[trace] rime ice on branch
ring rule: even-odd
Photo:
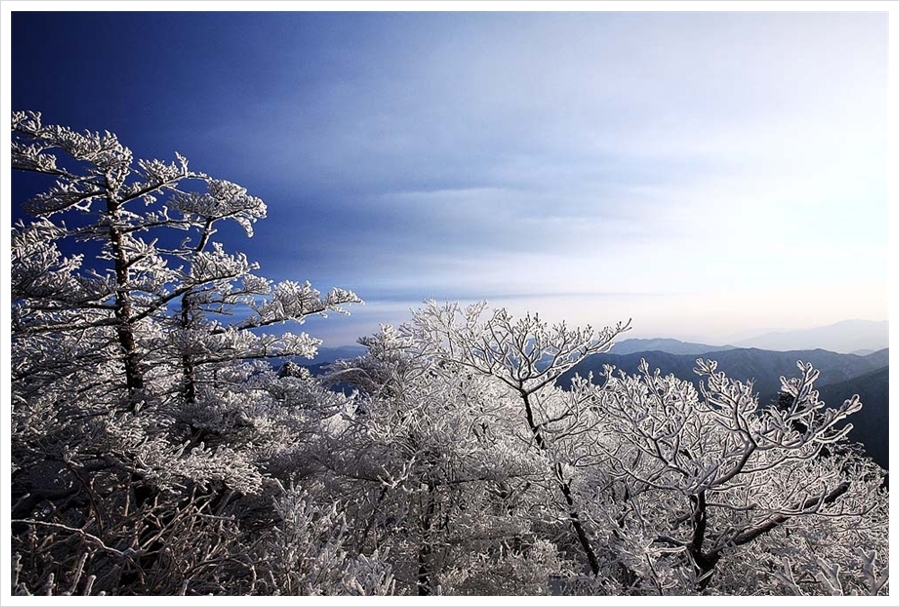
[[[307,282],[286,281],[277,284],[257,274],[258,266],[243,253],[230,251],[215,237],[222,222],[234,221],[251,237],[254,223],[266,216],[266,204],[239,185],[192,170],[179,153],[174,162],[139,160],[111,133],[78,132],[66,126],[44,124],[38,112],[15,112],[12,116],[12,169],[46,176],[46,190],[21,203],[29,218],[12,227],[12,430],[13,550],[21,554],[14,592],[142,593],[275,592],[280,581],[267,573],[267,544],[255,545],[243,525],[248,499],[263,500],[254,506],[274,513],[274,498],[284,493],[273,470],[290,468],[303,454],[324,420],[341,412],[346,400],[321,388],[308,377],[278,377],[265,361],[279,357],[313,357],[320,341],[304,333],[264,333],[265,327],[302,323],[309,316],[345,312],[344,305],[361,302],[354,293],[338,288],[323,296]]]

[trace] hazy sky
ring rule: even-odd
[[[250,241],[228,237],[230,248],[247,252],[270,278],[309,280],[323,291],[335,285],[354,290],[368,303],[348,317],[308,323],[307,330],[334,345],[351,343],[384,323],[399,324],[423,299],[478,300],[596,327],[633,317],[633,336],[682,337],[715,343],[768,329],[811,327],[850,318],[885,320],[888,316],[889,245],[887,159],[888,19],[880,13],[13,13],[11,107],[40,110],[46,122],[114,132],[140,157],[188,156],[194,169],[238,182],[269,203],[269,214]]]

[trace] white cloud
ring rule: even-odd
[[[804,320],[768,303],[771,292],[793,289],[792,300],[817,301],[822,317],[874,315],[886,295],[880,286],[887,265],[886,106],[886,18],[875,13],[630,13],[576,15],[468,14],[370,17],[378,32],[339,52],[332,48],[324,56],[344,67],[272,95],[260,118],[242,123],[234,140],[280,151],[264,170],[328,208],[316,229],[341,235],[340,245],[309,262],[366,297],[552,294],[664,293],[673,299],[662,306],[653,296],[617,296],[623,312],[631,304],[652,326],[701,330],[704,316],[719,330],[735,330],[743,324],[781,325]],[[575,312],[586,300],[561,296],[543,303]],[[855,304],[840,295],[856,289]]]

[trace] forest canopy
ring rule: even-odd
[[[795,377],[783,378],[779,403],[761,405],[751,384],[729,379],[712,360],[697,359],[700,387],[644,365],[632,376],[610,368],[559,387],[557,379],[589,356],[607,351],[631,326],[623,322],[599,329],[547,323],[538,313],[515,318],[505,308],[427,301],[404,323],[360,338],[365,355],[335,362],[318,378],[302,366],[321,342],[297,328],[310,316],[342,313],[362,299],[347,289],[321,292],[304,280],[269,281],[248,253],[233,251],[216,236],[221,225],[234,221],[251,238],[254,224],[266,217],[267,205],[240,185],[196,171],[178,153],[172,161],[140,159],[114,135],[45,124],[37,112],[12,113],[12,172],[42,175],[46,187],[20,204],[27,217],[11,227],[11,515],[14,594],[121,595],[377,595],[396,594],[813,595],[888,594],[888,496],[883,471],[846,439],[860,399],[825,404],[816,390],[817,370],[799,361]]]

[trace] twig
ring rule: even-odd
[[[36,526],[40,526],[54,528],[63,530],[78,534],[85,539],[94,542],[102,549],[112,553],[122,558],[128,558],[139,554],[139,551],[132,551],[124,552],[108,546],[98,537],[81,529],[68,526],[62,524],[28,519],[13,519],[11,523],[19,523]]]

